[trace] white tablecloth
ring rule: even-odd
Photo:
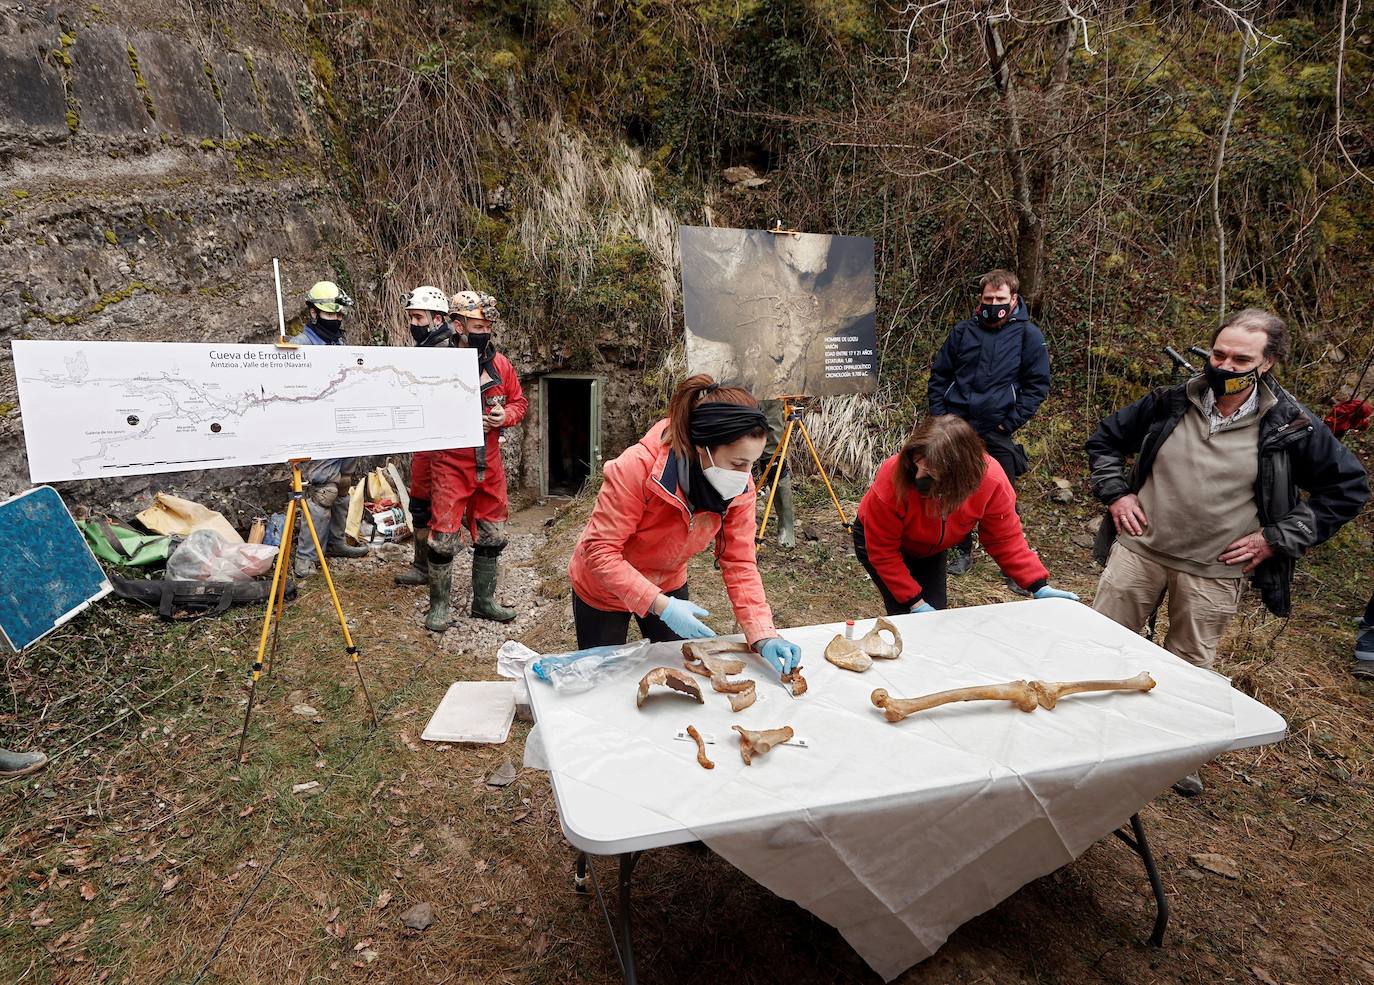
[[[561,695],[542,682],[531,682],[531,695],[565,830],[579,848],[606,854],[697,838],[755,880],[835,926],[876,972],[888,980],[934,952],[961,923],[998,903],[1022,885],[1069,862],[1176,780],[1228,748],[1280,738],[1284,721],[1212,673],[1199,670],[1077,603],[1046,599],[894,618],[906,639],[904,655],[859,675],[832,667],[821,654],[839,625],[782,631],[801,646],[810,692],[795,700],[759,658],[744,674],[759,681],[759,701],[738,715],[702,680],[705,706],[676,693],[656,695],[638,710],[633,698],[638,677],[655,665],[681,666],[680,643],[656,646],[637,671],[581,694]],[[1144,669],[1158,681],[1153,692],[1069,696],[1054,709],[1025,713],[1006,702],[961,702],[888,724],[868,698],[876,687],[903,698],[965,685],[1023,679],[1054,681],[1129,677]],[[739,756],[733,724],[755,729],[791,725],[808,747],[780,746],[747,768]],[[708,771],[697,765],[694,744],[673,737],[690,723],[717,739],[707,750],[716,767]],[[1246,725],[1238,730],[1236,708],[1242,703]]]

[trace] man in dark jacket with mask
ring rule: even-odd
[[[1012,435],[1032,418],[1050,391],[1050,364],[1045,340],[1039,328],[1031,321],[1024,301],[1019,296],[1019,279],[1013,271],[998,268],[990,271],[980,278],[980,301],[975,315],[956,324],[935,358],[929,379],[928,398],[931,417],[951,413],[971,424],[1012,483],[1029,467],[1023,448],[1012,440]],[[955,575],[965,574],[972,565],[972,534],[955,549],[946,570]]]
[[[1198,666],[1211,667],[1219,642],[1238,606],[1246,575],[1251,577],[1265,605],[1279,617],[1291,611],[1291,582],[1296,559],[1355,517],[1370,496],[1365,469],[1320,419],[1285,391],[1268,373],[1287,354],[1287,327],[1279,317],[1258,309],[1244,309],[1227,318],[1215,334],[1204,373],[1180,385],[1159,389],[1103,420],[1087,444],[1094,494],[1110,508],[1098,539],[1099,560],[1106,560],[1093,608],[1137,633],[1167,593],[1169,628],[1163,647]],[[1194,774],[1175,787],[1184,793],[1199,793],[1202,784]]]

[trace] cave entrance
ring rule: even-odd
[[[596,377],[570,374],[549,374],[540,379],[541,416],[543,435],[543,449],[540,493],[544,496],[552,495],[571,496],[579,492],[601,460],[601,401],[602,383]]]

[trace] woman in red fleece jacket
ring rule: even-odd
[[[1077,595],[1048,587],[1048,572],[1026,542],[1016,510],[1016,494],[1001,467],[986,453],[982,441],[966,422],[950,414],[921,421],[898,453],[881,464],[872,485],[861,501],[852,530],[856,555],[880,591],[888,614],[941,610],[947,606],[945,551],[963,540],[976,525],[981,543],[1006,575],[1037,598],[1067,598],[1077,601]]]
[[[734,613],[750,646],[781,674],[796,670],[800,648],[778,636],[756,562],[754,537],[755,495],[750,469],[762,453],[768,423],[748,390],[720,385],[702,373],[684,381],[673,394],[667,420],[660,421],[636,444],[604,466],[604,479],[590,518],[573,551],[569,567],[578,648],[625,643],[632,614],[645,637],[656,642],[716,635],[700,618],[711,614],[688,599],[687,560],[712,544]]]

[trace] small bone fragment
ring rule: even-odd
[[[805,693],[808,688],[808,684],[801,674],[802,666],[797,666],[792,672],[781,675],[781,680],[784,685],[788,687],[793,697],[797,697]]]
[[[705,769],[714,769],[714,764],[708,757],[706,751],[704,742],[698,730],[693,726],[689,725],[686,730],[687,734],[692,738],[696,745],[697,749],[697,762]]]
[[[700,688],[694,679],[675,668],[657,667],[648,672],[639,683],[636,704],[641,708],[648,695],[649,688],[654,685],[663,685],[693,697],[699,703],[704,703]]]
[[[728,675],[742,672],[745,667],[744,661],[724,654],[750,652],[746,644],[709,639],[683,643],[684,667],[693,673],[710,678],[714,690],[727,695],[733,711],[738,712],[754,704],[757,696],[756,683],[752,680],[729,681]]]
[[[948,703],[975,700],[1003,700],[1013,702],[1021,711],[1030,712],[1039,707],[1053,709],[1060,698],[1068,695],[1087,692],[1124,690],[1149,691],[1155,686],[1155,680],[1146,672],[1142,672],[1129,679],[1069,682],[1018,681],[948,690],[910,699],[892,698],[885,689],[875,689],[871,695],[871,702],[882,711],[889,722],[898,722],[912,714]]]
[[[901,655],[903,648],[902,638],[896,627],[888,619],[880,617],[876,621],[875,626],[859,640],[859,646],[865,654],[874,659],[895,659]],[[894,641],[890,644],[880,635],[884,631],[891,633]]]
[[[759,731],[748,730],[736,725],[731,727],[740,734],[740,748],[742,759],[746,765],[751,765],[753,756],[760,756],[772,749],[775,745],[784,743],[794,737],[794,730],[789,726]]]
[[[855,641],[847,639],[841,635],[836,635],[827,646],[824,652],[826,660],[843,669],[855,672],[864,672],[872,666],[872,659],[860,649]]]

